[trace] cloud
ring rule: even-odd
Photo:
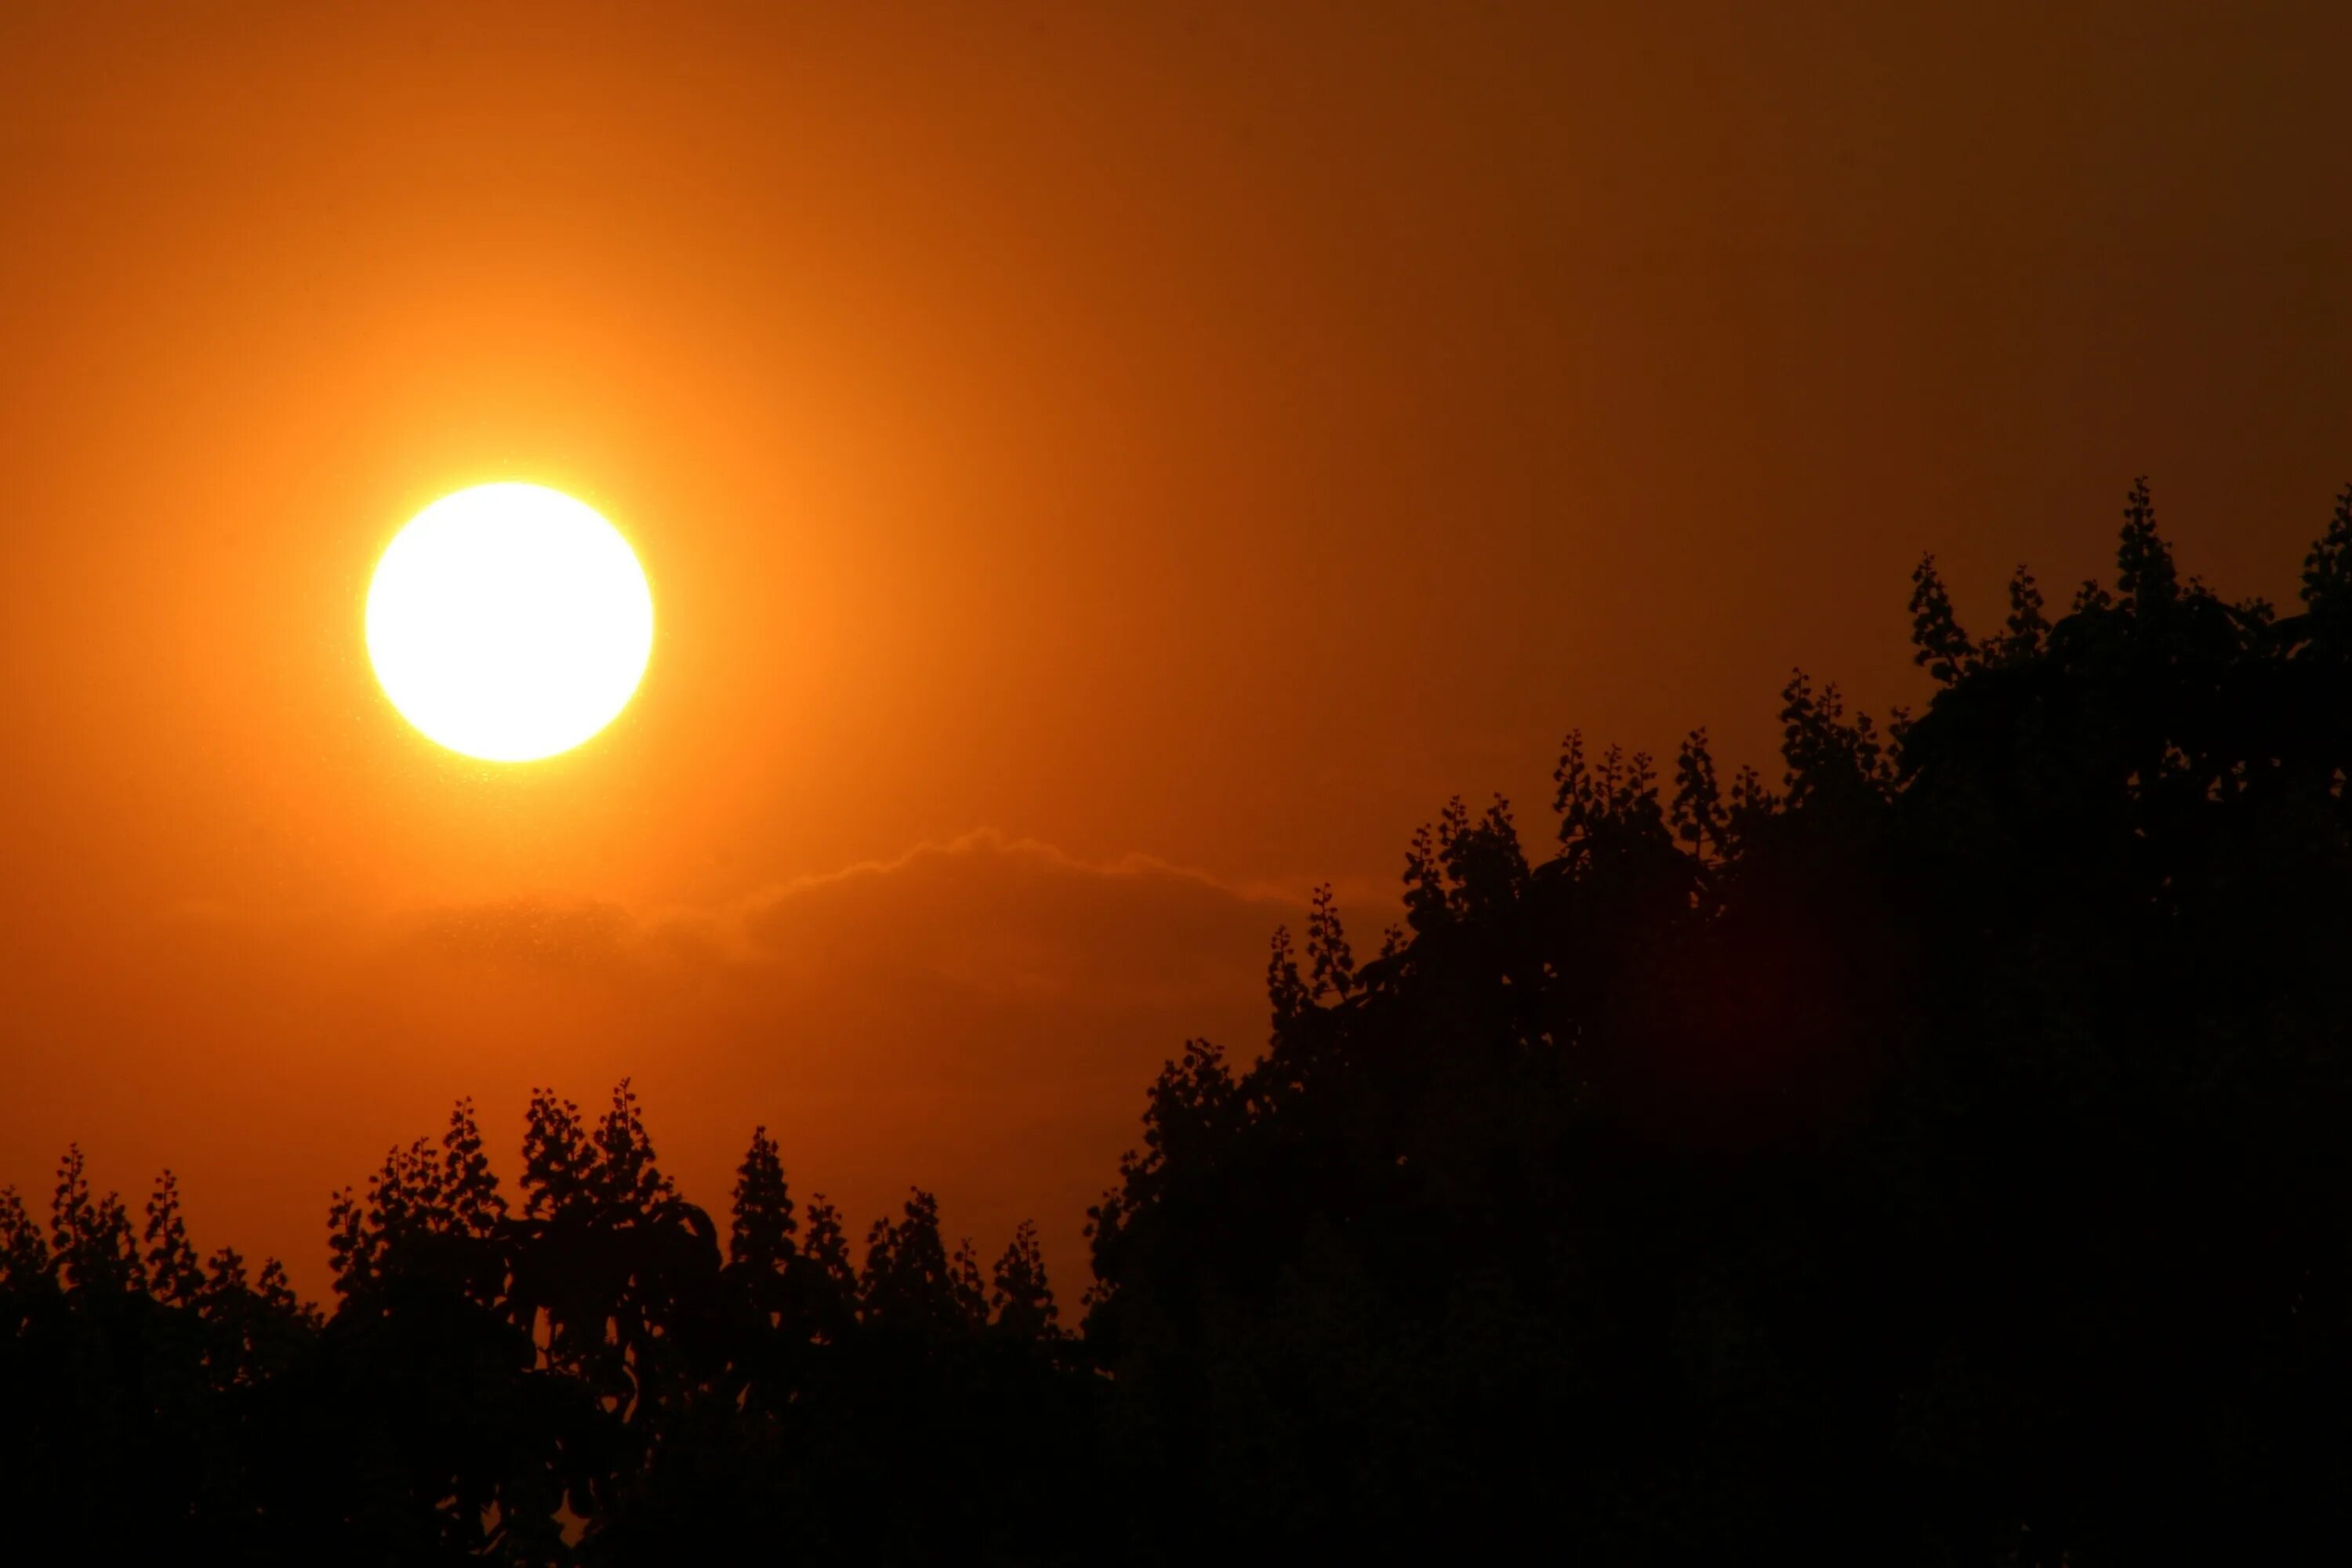
[[[1057,998],[1099,1005],[1151,1005],[1210,1000],[1232,981],[1236,932],[1254,929],[1258,948],[1286,907],[1139,854],[1103,866],[1078,861],[1049,845],[983,830],[943,845],[922,845],[897,858],[790,883],[749,901],[739,918],[747,945],[768,962],[802,973],[812,952],[876,965],[886,973],[916,971],[978,999]]]

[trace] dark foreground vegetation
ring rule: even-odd
[[[852,1247],[837,1213],[790,1196],[775,1147],[756,1134],[723,1225],[671,1189],[625,1087],[601,1118],[544,1095],[530,1105],[518,1186],[499,1184],[468,1108],[334,1205],[332,1312],[298,1303],[278,1270],[191,1251],[168,1175],[140,1216],[91,1192],[68,1155],[46,1223],[0,1201],[0,1478],[16,1541],[62,1529],[79,1560],[581,1563],[1368,1560],[2123,1563],[2311,1561],[2352,1533],[2352,491],[2307,560],[2297,613],[2230,603],[2178,576],[2141,489],[2128,506],[2113,591],[2086,584],[2054,625],[2021,571],[2000,633],[1964,636],[1930,563],[1916,578],[1916,654],[1939,687],[1925,713],[1879,731],[1801,677],[1787,688],[1782,780],[1722,779],[1697,733],[1671,768],[1569,745],[1559,770],[1558,850],[1533,864],[1506,807],[1448,810],[1407,854],[1409,926],[1359,963],[1326,897],[1271,962],[1272,1045],[1248,1064],[1196,1042],[1150,1088],[1144,1144],[1094,1215],[1094,1282],[1080,1322],[1064,1325],[1026,1231],[992,1263],[947,1244],[924,1194]]]

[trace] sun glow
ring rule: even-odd
[[[653,606],[646,579],[629,544],[599,513],[575,500],[534,484],[501,483],[464,489],[427,507],[404,527],[379,561],[367,598],[366,639],[373,668],[392,704],[419,731],[445,747],[485,761],[526,762],[568,751],[597,733],[625,708],[639,684],[652,650]]]

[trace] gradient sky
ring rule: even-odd
[[[1082,1206],[1112,1178],[1151,1070],[1191,1033],[1255,1048],[1265,935],[1328,878],[1368,943],[1392,912],[1402,842],[1451,794],[1508,793],[1538,838],[1561,731],[1660,749],[1706,722],[1727,761],[1769,759],[1776,690],[1798,663],[1877,709],[1924,695],[1907,659],[1906,574],[1927,548],[1983,622],[2021,558],[2063,599],[2105,562],[2125,487],[2145,471],[2188,571],[2281,601],[2352,459],[2352,140],[2342,113],[2352,14],[2316,5],[2004,5],[953,6],[0,6],[0,1178],[42,1198],[68,1139],[128,1195],[176,1167],[199,1244],[284,1253],[307,1289],[323,1288],[325,1196],[473,1093],[510,1176],[523,1090],[549,1082],[588,1102],[633,1072],[667,1163],[714,1208],[755,1121],[778,1132],[796,1190],[828,1189],[860,1227],[910,1181],[940,1190],[950,1228],[992,1250],[1031,1213],[1073,1300]],[[598,506],[634,538],[656,587],[661,637],[638,700],[603,738],[554,763],[506,770],[439,753],[388,709],[365,662],[360,607],[373,559],[405,519],[448,490],[499,478],[552,484]]]

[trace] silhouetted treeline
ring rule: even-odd
[[[274,1262],[248,1287],[233,1253],[197,1268],[167,1173],[138,1225],[113,1196],[93,1202],[69,1153],[46,1240],[12,1193],[0,1205],[8,1273],[0,1323],[13,1330],[0,1394],[6,1483],[25,1489],[17,1507],[78,1522],[119,1550],[161,1542],[221,1560],[422,1563],[479,1556],[522,1563],[738,1562],[751,1552],[822,1562],[1028,1561],[1033,1511],[1055,1507],[1066,1477],[1085,1467],[1091,1391],[1077,1348],[1062,1335],[1033,1230],[1024,1225],[992,1267],[943,1241],[934,1199],[919,1191],[868,1232],[859,1268],[837,1212],[819,1196],[800,1211],[763,1129],[740,1166],[727,1236],[663,1175],[626,1083],[601,1118],[543,1092],[528,1108],[520,1192],[510,1200],[490,1165],[470,1104],[459,1104],[443,1138],[393,1151],[364,1190],[338,1195],[329,1219],[337,1303],[329,1318],[295,1301]]]
[[[1271,955],[1272,1041],[1247,1062],[1196,1041],[1150,1087],[1143,1142],[1092,1217],[1094,1282],[1077,1333],[1065,1333],[1028,1229],[992,1265],[947,1243],[927,1194],[868,1232],[861,1260],[821,1197],[796,1207],[775,1145],[755,1133],[725,1231],[664,1178],[625,1084],[601,1118],[542,1093],[530,1106],[518,1187],[500,1186],[469,1108],[334,1204],[332,1315],[297,1303],[278,1269],[191,1250],[168,1174],[138,1220],[67,1161],[47,1226],[0,1199],[0,1472],[15,1521],[58,1521],[88,1542],[264,1562],[603,1563],[1357,1560],[2115,1563],[2312,1560],[2352,1531],[2352,490],[2308,557],[2296,613],[2226,601],[2178,574],[2142,486],[2128,501],[2113,589],[2086,583],[2055,619],[2021,568],[1999,632],[1967,635],[1929,560],[1915,574],[1914,641],[1936,695],[1882,731],[1800,675],[1785,689],[1781,777],[1723,776],[1697,731],[1670,769],[1569,742],[1559,769],[1557,852],[1531,860],[1507,807],[1450,807],[1406,855],[1406,923],[1360,963],[1327,892]]]

